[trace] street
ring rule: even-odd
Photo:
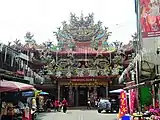
[[[68,110],[67,113],[60,112],[56,112],[42,113],[39,114],[37,119],[35,120],[116,120],[116,114],[99,113],[95,110]]]

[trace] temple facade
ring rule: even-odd
[[[103,26],[101,21],[94,22],[94,13],[90,14],[87,16],[83,16],[83,14],[79,17],[72,13],[70,15],[70,20],[67,22],[63,21],[61,26],[57,30],[56,32],[53,32],[57,39],[58,42],[56,46],[52,41],[47,41],[42,44],[37,44],[35,39],[34,41],[34,36],[29,32],[26,33],[25,37],[25,44],[21,44],[20,40],[16,39],[13,46],[11,46],[14,50],[20,51],[29,57],[26,63],[30,69],[27,68],[27,76],[32,76],[34,83],[35,88],[49,92],[51,97],[60,99],[66,98],[68,101],[70,106],[86,106],[88,98],[93,101],[101,97],[105,98],[109,97],[109,91],[115,89],[123,88],[125,85],[125,81],[119,85],[119,77],[130,62],[134,56],[133,52],[132,42],[129,42],[129,44],[125,45],[121,42],[115,40],[115,42],[110,42],[109,37],[112,33],[108,31],[108,28]],[[130,81],[129,72],[124,79]],[[25,69],[23,65],[23,70]]]
[[[118,84],[118,79],[124,68],[124,64],[123,63],[127,56],[120,55],[123,51],[125,55],[125,49],[118,53],[117,51],[121,46],[120,42],[109,43],[108,39],[112,32],[108,32],[108,28],[102,26],[102,21],[94,22],[94,13],[90,14],[84,17],[82,13],[80,17],[78,17],[71,13],[69,24],[65,21],[62,22],[62,26],[58,28],[57,32],[53,32],[56,36],[58,43],[57,47],[51,45],[47,45],[52,49],[52,55],[54,56],[51,63],[47,66],[52,80],[54,80],[57,82],[58,94],[58,99],[66,98],[69,102],[69,105],[74,106],[74,105],[79,106],[83,106],[87,104],[88,99],[93,101],[101,97],[107,98],[109,89],[112,89],[112,83]]]

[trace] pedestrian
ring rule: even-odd
[[[48,98],[46,101],[47,111],[49,112],[51,108],[51,100]]]
[[[59,111],[61,111],[62,107],[63,106],[61,101],[59,101]]]
[[[95,100],[95,108],[99,107],[98,106],[98,100]]]
[[[37,109],[37,113],[41,112],[40,111],[40,105],[39,94],[36,96],[36,101]]]
[[[89,99],[87,102],[87,109],[91,109],[91,101]]]
[[[66,113],[67,109],[67,107],[68,103],[66,99],[64,98],[62,102],[63,108],[63,112]]]
[[[59,101],[60,100],[56,99],[54,104],[55,106],[55,111],[57,111],[58,113],[59,109]]]

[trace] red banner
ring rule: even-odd
[[[129,105],[130,110],[130,114],[133,114],[134,110],[134,107],[136,95],[134,89],[131,89],[129,92],[130,96]]]
[[[122,91],[120,94],[120,107],[118,117],[120,118],[126,114],[127,114],[128,109],[127,108],[127,95],[125,91]]]

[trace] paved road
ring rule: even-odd
[[[38,119],[36,120],[116,120],[116,114],[110,114],[102,113],[100,114],[96,112],[98,111],[94,110],[68,110],[67,113],[57,112],[58,113],[53,112],[47,113],[40,113]]]

